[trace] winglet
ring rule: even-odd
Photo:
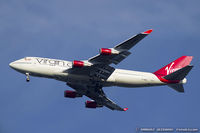
[[[129,109],[127,108],[122,109],[125,111],[126,111]]]
[[[150,29],[144,32],[141,33],[143,34],[150,34],[153,30],[154,29]]]

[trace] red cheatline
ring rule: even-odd
[[[148,30],[142,33],[145,34],[150,34],[153,30],[154,29],[149,29],[151,30]]]

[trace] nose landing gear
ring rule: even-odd
[[[29,82],[30,80],[29,73],[26,73],[26,81]]]

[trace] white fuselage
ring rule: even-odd
[[[36,57],[27,57],[10,63],[10,66],[14,69],[22,73],[28,73],[33,76],[51,78],[62,81],[67,82],[73,82],[80,83],[85,82],[83,83],[89,82],[90,78],[91,77],[83,75],[77,74],[70,74],[66,71],[71,68],[72,68],[72,62],[61,60],[44,58]],[[149,86],[166,85],[166,83],[161,82],[154,74],[146,72],[142,72],[134,71],[119,69],[115,69],[115,70],[106,81],[103,81],[103,86],[111,86],[132,87],[144,87]]]

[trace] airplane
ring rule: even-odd
[[[9,66],[15,70],[21,73],[26,75],[26,81],[29,82],[30,80],[30,76],[42,77],[49,78],[65,82],[69,86],[75,90],[68,90],[64,91],[64,97],[71,98],[81,97],[84,95],[93,100],[85,101],[85,108],[99,108],[104,106],[112,110],[125,111],[129,108],[122,108],[107,97],[102,88],[105,87],[115,86],[132,88],[136,87],[140,87],[159,86],[166,85],[170,87],[179,92],[184,92],[183,84],[187,81],[185,77],[190,71],[194,66],[189,64],[192,60],[193,56],[183,56],[177,59],[153,73],[147,72],[132,71],[130,70],[116,69],[110,65],[114,64],[116,65],[124,59],[131,54],[130,49],[134,46],[140,41],[152,32],[152,29],[142,32],[119,44],[112,48],[101,48],[99,54],[86,60],[79,60],[69,61],[37,57],[26,57],[15,61],[10,63]]]

